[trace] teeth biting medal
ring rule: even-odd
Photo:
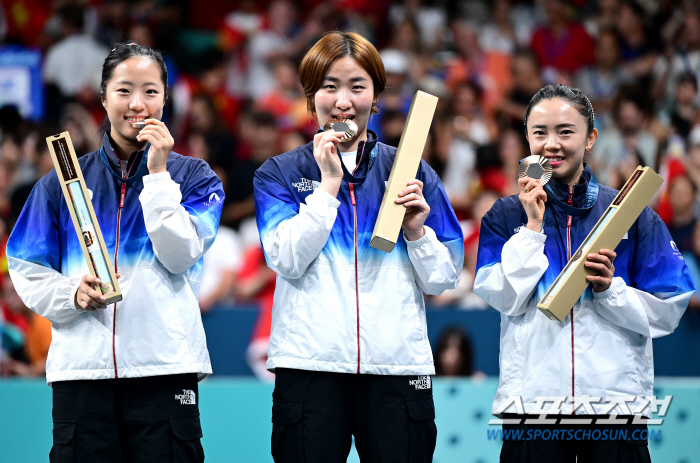
[[[528,177],[537,180],[539,184],[543,186],[547,184],[551,178],[552,174],[552,168],[548,159],[543,156],[537,155],[531,155],[520,162],[518,170],[518,177],[521,178]],[[526,188],[525,193],[529,192]]]
[[[343,132],[344,134],[340,141],[343,142],[348,141],[354,138],[357,134],[358,128],[356,124],[350,119],[338,119],[329,121],[323,126],[323,131]]]
[[[130,123],[132,127],[139,129],[141,129],[145,128],[146,124],[144,121],[136,121],[138,122],[134,122]]]

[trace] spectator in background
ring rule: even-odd
[[[254,199],[253,178],[255,172],[267,159],[278,154],[280,138],[276,123],[275,117],[267,112],[255,112],[249,115],[243,115],[241,134],[241,139],[247,151],[246,159],[236,158],[228,171],[227,194],[221,220],[223,224],[236,229],[241,221],[255,213]]]
[[[616,30],[620,37],[621,55],[625,68],[637,79],[642,81],[645,85],[649,84],[651,72],[656,64],[662,45],[657,31],[645,25],[645,13],[642,7],[634,0],[621,0],[616,23]]]
[[[697,219],[695,215],[696,207],[696,198],[698,190],[695,184],[685,175],[677,175],[671,181],[668,196],[672,212],[672,221],[668,226],[669,232],[679,251],[684,252],[692,252],[693,248],[694,230],[696,225]]]
[[[491,142],[495,138],[497,131],[495,123],[487,116],[483,114],[480,108],[481,90],[476,86],[468,81],[459,85],[455,91],[452,101],[451,111],[444,122],[440,124],[437,133],[439,150],[446,155],[447,161],[443,178],[443,184],[453,207],[458,212],[466,213],[470,206],[470,184],[476,162],[476,149]]]
[[[255,104],[258,111],[272,113],[275,117],[280,131],[300,130],[311,135],[318,129],[308,117],[306,110],[306,100],[299,82],[298,65],[290,58],[280,58],[273,63],[273,72],[276,84],[270,91],[257,100]]]
[[[94,119],[84,106],[78,103],[68,103],[63,108],[62,115],[60,119],[61,131],[68,131],[77,156],[80,157],[99,148],[101,144],[99,128]],[[45,139],[39,141],[46,144]]]
[[[543,82],[537,61],[537,58],[529,49],[521,48],[514,53],[509,69],[512,79],[513,85],[505,95],[498,108],[498,116],[502,125],[509,126],[518,132],[522,132],[526,108],[533,95],[543,86]]]
[[[84,26],[84,11],[82,7],[70,5],[62,8],[59,13],[63,30],[63,38],[55,44],[47,51],[44,63],[44,81],[48,84],[54,84],[60,93],[59,97],[72,97],[84,102],[98,101],[101,65],[109,52],[109,50],[89,35],[83,32]]]
[[[547,21],[546,25],[536,29],[533,35],[530,47],[536,56],[547,83],[559,82],[561,74],[571,76],[580,69],[594,62],[594,41],[588,34],[581,24],[569,20],[569,11],[570,5],[567,0],[543,0]]]
[[[258,99],[274,89],[275,81],[273,70],[273,64],[277,59],[298,57],[307,45],[308,40],[321,33],[320,24],[313,21],[308,22],[305,27],[299,27],[297,6],[289,0],[273,0],[269,5],[267,11],[267,28],[253,32],[248,41],[247,52],[249,59],[247,90],[247,95],[254,99]]]
[[[595,123],[598,130],[603,130],[614,124],[614,119],[612,114],[614,99],[621,87],[634,81],[634,76],[625,69],[620,63],[620,47],[616,33],[611,29],[605,29],[600,31],[595,44],[595,64],[579,71],[575,76],[576,86],[589,96],[591,102],[596,109]]]
[[[682,75],[692,74],[696,80],[700,79],[700,15],[695,8],[684,8],[683,13],[683,18],[677,40],[669,44],[666,54],[659,57],[653,69],[654,83],[651,89],[659,107],[668,111],[672,105],[677,94],[676,89]],[[696,104],[700,104],[700,97],[696,94]]]
[[[651,114],[648,100],[639,87],[623,87],[618,93],[613,106],[613,110],[615,117],[615,125],[601,132],[600,139],[591,152],[588,159],[598,180],[603,184],[614,188],[622,185],[612,185],[610,173],[623,163],[634,164],[639,159],[643,165],[651,167],[656,170],[659,145],[656,138],[647,128],[650,124]]]
[[[481,48],[485,51],[494,51],[510,55],[512,55],[517,46],[517,41],[515,32],[512,26],[510,17],[511,11],[511,0],[494,0],[492,10],[492,21],[483,26],[479,35],[479,40]]]
[[[414,23],[419,33],[419,38],[421,46],[428,51],[433,51],[439,49],[444,40],[445,28],[447,24],[447,19],[445,9],[428,5],[426,0],[404,0],[400,2],[392,2],[388,15],[388,19],[391,26],[394,31],[399,23],[410,18]]]
[[[620,0],[596,0],[595,5],[596,9],[594,13],[587,18],[584,22],[584,26],[591,37],[597,38],[603,31],[614,28],[616,23],[620,4]]]
[[[483,95],[481,102],[483,113],[490,115],[498,107],[506,91],[511,85],[510,76],[507,71],[510,67],[511,59],[509,54],[493,51],[482,50],[479,44],[478,33],[478,26],[467,21],[458,19],[451,22],[450,26],[453,36],[453,45],[456,55],[445,63],[445,83],[450,90],[455,91],[463,82],[472,82],[481,88]]]
[[[693,127],[698,120],[698,110],[699,106],[697,102],[698,88],[698,81],[693,73],[688,72],[680,75],[676,87],[674,104],[671,110],[670,117],[670,124],[672,131],[686,141]]]
[[[51,322],[28,309],[16,293],[11,279],[5,275],[0,282],[2,289],[0,301],[0,307],[4,313],[2,317],[5,321],[5,331],[14,330],[18,344],[9,357],[4,359],[0,367],[0,376],[38,377],[45,376],[46,362],[51,342]]]
[[[471,342],[465,330],[460,327],[451,327],[444,330],[440,336],[434,353],[436,376],[459,377],[468,377],[474,375],[473,358],[473,350]]]

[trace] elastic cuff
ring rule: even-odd
[[[329,207],[333,207],[337,209],[340,206],[341,202],[330,194],[320,188],[316,188],[312,194],[313,197],[319,201],[320,201],[325,205]],[[308,203],[308,197],[307,199],[307,205]]]
[[[88,311],[80,306],[81,305],[76,305],[75,303],[77,291],[80,285],[81,281],[80,279],[77,284],[76,284],[71,288],[70,295],[70,299],[67,304],[68,308],[75,308],[78,312],[83,313]]]
[[[429,242],[432,238],[436,236],[434,231],[428,226],[424,225],[423,227],[425,232],[424,236],[414,241],[409,241],[406,237],[404,232],[403,236],[408,248],[417,248]]]
[[[605,299],[612,296],[616,293],[619,288],[620,282],[622,280],[617,277],[613,277],[612,282],[610,286],[607,290],[601,292],[597,292],[593,291],[592,292],[594,299]]]
[[[545,243],[547,236],[543,233],[535,232],[529,229],[524,225],[520,228],[518,233],[522,235],[527,238],[532,239],[540,243]]]
[[[170,181],[171,179],[170,173],[167,171],[163,172],[154,174],[145,175],[143,178],[144,186],[150,184]]]

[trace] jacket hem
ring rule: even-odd
[[[276,367],[294,369],[340,373],[348,373],[357,374],[357,363],[342,363],[334,362],[312,361],[307,359],[283,358],[278,357],[268,359],[266,366],[269,371],[273,372]],[[434,364],[426,365],[374,365],[360,364],[360,374],[387,375],[403,376],[406,375],[435,375]]]
[[[119,378],[129,378],[170,375],[174,374],[197,373],[199,381],[212,373],[212,369],[210,363],[189,363],[191,364],[171,365],[157,365],[125,368],[120,366],[119,373]],[[46,379],[48,384],[58,381],[87,380],[115,379],[114,369],[91,369],[89,370],[67,370],[55,372],[47,372]]]

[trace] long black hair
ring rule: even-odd
[[[542,101],[557,98],[559,98],[574,106],[587,122],[587,130],[589,135],[593,132],[594,126],[594,111],[591,103],[587,96],[579,89],[562,84],[548,84],[537,92],[531,99],[527,107],[524,123],[527,134],[527,122],[532,108]]]

